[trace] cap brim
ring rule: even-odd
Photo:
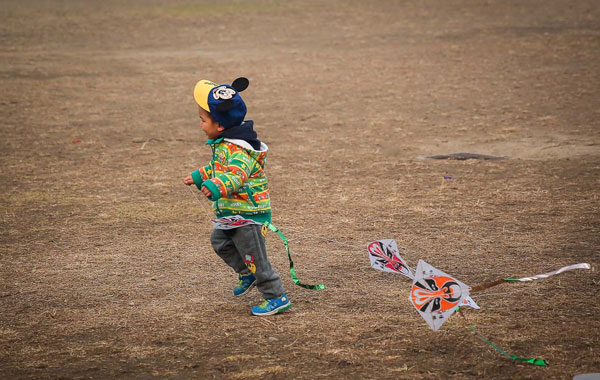
[[[211,81],[207,80],[201,80],[196,83],[194,90],[194,98],[197,104],[206,111],[210,112],[208,104],[208,95],[212,89],[218,86],[217,84]]]

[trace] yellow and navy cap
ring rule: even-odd
[[[209,80],[201,80],[196,83],[194,90],[194,98],[197,104],[203,109],[208,112],[226,129],[235,126],[240,125],[244,120],[247,110],[246,106],[239,93],[245,90],[249,84],[249,79],[242,77],[235,79],[231,85],[225,84],[219,85]]]

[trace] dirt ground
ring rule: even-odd
[[[600,5],[597,0],[377,1],[144,1],[4,0],[0,9],[0,378],[5,379],[481,379],[569,379],[580,373],[600,372],[600,276],[597,269],[572,271],[538,282],[504,284],[473,295],[482,310],[465,309],[466,321],[455,315],[437,332],[432,332],[408,301],[410,280],[370,268],[365,243],[382,238],[395,238],[410,266],[422,259],[471,286],[499,278],[529,276],[583,261],[597,266],[600,242]],[[270,318],[250,317],[249,308],[262,300],[256,290],[240,300],[230,294],[236,275],[211,251],[208,201],[194,196],[181,180],[210,159],[191,92],[196,81],[204,78],[227,84],[240,75],[252,81],[244,96],[259,134],[271,149],[268,164],[275,223],[288,237],[298,276],[304,283],[325,283],[324,291],[305,290],[293,284],[283,246],[274,233],[268,236],[269,253],[294,304],[290,311]],[[470,331],[471,325],[502,349],[517,356],[543,358],[551,364],[547,368],[516,363],[486,345]],[[431,160],[422,157],[461,152],[506,156],[508,160]]]

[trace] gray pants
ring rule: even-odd
[[[265,242],[265,239],[261,232],[261,225],[248,225],[243,227],[227,230],[214,229],[211,235],[211,244],[216,253],[238,274],[243,273],[252,272],[257,279],[256,284],[257,288],[262,294],[265,299],[277,298],[283,294],[284,290],[281,278],[268,261]]]

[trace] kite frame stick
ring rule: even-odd
[[[470,293],[475,293],[496,286],[505,282],[506,282],[505,279],[500,279],[498,280],[480,284],[475,286],[471,288]]]

